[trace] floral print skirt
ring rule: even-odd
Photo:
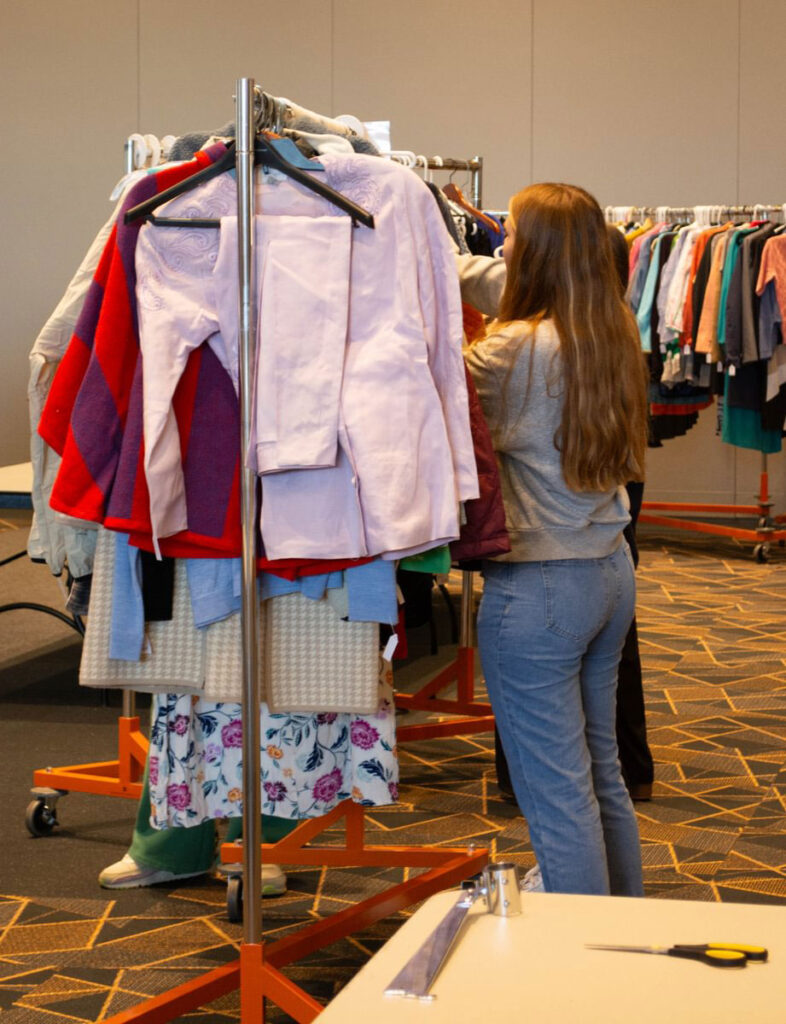
[[[347,798],[368,806],[394,803],[398,794],[398,764],[395,739],[395,715],[392,690],[392,673],[388,670],[380,682],[380,708],[374,716],[345,713],[271,713],[265,704],[261,705],[261,757],[262,813],[292,819],[321,816]],[[242,816],[243,781],[241,705],[235,703],[210,701],[184,694],[157,694],[153,695],[149,769],[151,824],[156,828],[197,826],[208,819]]]

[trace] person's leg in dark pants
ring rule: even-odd
[[[647,739],[645,709],[636,622],[634,618],[624,644],[618,672],[616,731],[622,774],[633,800],[645,800],[651,798],[654,775],[654,763]]]

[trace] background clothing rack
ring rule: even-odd
[[[437,170],[452,173],[456,171],[468,171],[471,175],[471,202],[476,208],[480,209],[482,205],[482,191],[483,158],[479,156],[466,160],[458,160],[450,158],[442,158],[437,156],[428,158],[427,169],[432,171]]]
[[[786,516],[771,516],[773,504],[769,493],[767,452],[762,452],[758,494],[754,496],[755,504],[731,504],[643,501],[639,522],[668,527],[690,532],[722,536],[754,543],[753,555],[758,562],[767,562],[773,541],[782,545],[786,540],[786,530],[776,528],[786,521]],[[658,221],[683,220],[708,225],[737,217],[759,219],[766,219],[776,215],[786,220],[786,204],[755,204],[751,205],[705,205],[689,207],[650,206],[638,207],[607,206],[605,212],[607,221],[654,219]],[[716,522],[680,518],[694,513],[719,516],[738,515],[755,516],[757,520],[756,528],[748,528]]]
[[[412,151],[404,150],[402,151],[391,151],[387,156],[392,159],[416,170],[431,171],[444,171],[452,174],[458,171],[470,172],[471,178],[471,202],[476,208],[481,209],[483,191],[482,187],[483,169],[483,157],[477,156],[467,159],[444,158],[438,155],[429,157],[417,154]]]
[[[682,206],[678,207],[664,206],[605,206],[606,221],[623,220],[643,220],[648,217],[663,219],[690,217],[699,220],[704,215],[712,214],[717,219],[739,216],[749,216],[778,214],[786,218],[786,204],[718,205]]]
[[[475,673],[474,620],[474,574],[465,570],[460,574],[462,579],[459,622],[459,642],[455,659],[415,693],[396,693],[395,700],[397,708],[449,715],[448,719],[401,726],[396,730],[399,742],[469,734],[494,730],[494,719],[490,703],[476,700],[474,692]],[[483,157],[479,156],[463,159],[418,156],[410,151],[391,155],[415,170],[422,169],[452,172],[459,170],[471,172],[472,203],[478,210],[482,208],[483,184]],[[441,692],[456,684],[456,697],[440,696]]]
[[[264,1000],[268,997],[300,1023],[313,1021],[324,1007],[282,974],[279,968],[477,872],[487,859],[486,849],[433,849],[414,847],[365,847],[363,835],[363,807],[346,801],[323,819],[304,822],[280,843],[261,847],[259,682],[256,670],[258,629],[255,553],[256,496],[254,471],[243,469],[241,496],[243,540],[242,572],[243,713],[243,786],[244,790],[242,859],[244,868],[244,930],[239,959],[110,1018],[110,1024],[128,1024],[132,1021],[161,1024],[209,1002],[240,986],[242,1024],[258,1024],[264,1020]],[[329,918],[307,926],[299,932],[271,944],[262,943],[260,853],[271,853],[286,863],[299,862],[289,854],[301,852],[303,863],[362,864],[425,867],[427,871]],[[255,342],[253,274],[254,252],[254,80],[240,78],[236,84],[239,290],[239,354],[242,450],[246,450],[250,434],[253,352]],[[307,845],[319,832],[343,816],[346,822],[346,848],[314,848]],[[237,845],[222,848],[222,859],[240,859]]]

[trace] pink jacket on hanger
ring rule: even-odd
[[[436,204],[422,181],[407,168],[369,156],[322,155],[325,182],[374,214],[376,229],[351,228],[348,216],[300,185],[278,175],[260,175],[257,186],[256,279],[259,353],[254,447],[248,457],[262,472],[261,533],[268,558],[352,558],[379,554],[393,559],[453,540],[459,536],[458,503],[479,496],[461,351],[462,313],[451,244]],[[158,216],[221,217],[221,230],[143,227],[137,248],[137,289],[144,376],[145,465],[155,537],[161,538],[186,528],[188,521],[177,428],[170,402],[189,352],[207,339],[237,386],[237,260],[235,179],[223,174],[158,209]]]

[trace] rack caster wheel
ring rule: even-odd
[[[59,825],[56,814],[56,806],[58,799],[62,796],[67,795],[68,791],[42,787],[35,787],[30,791],[34,798],[27,807],[25,817],[25,825],[33,837],[42,837],[50,835],[54,828]]]
[[[753,553],[755,561],[760,564],[764,564],[768,562],[769,558],[769,544],[758,544],[753,548]]]
[[[59,823],[56,817],[54,807],[49,807],[44,800],[37,799],[30,802],[27,808],[25,816],[25,825],[33,837],[41,837],[48,836]]]
[[[241,875],[236,875],[229,878],[227,884],[227,912],[228,918],[231,923],[240,923],[243,919],[243,880]]]

